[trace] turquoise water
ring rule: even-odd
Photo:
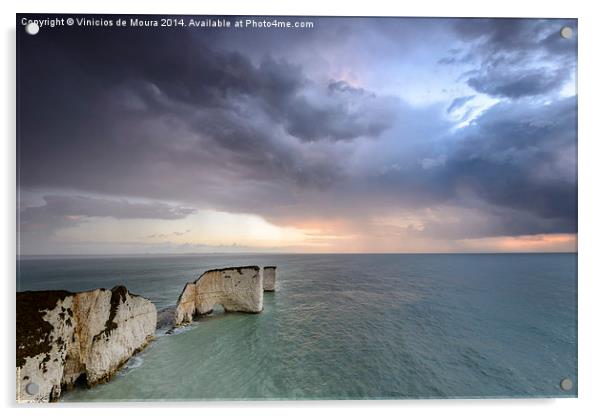
[[[81,290],[125,284],[131,291],[153,299],[159,309],[175,304],[184,283],[197,277],[204,269],[245,264],[278,265],[277,292],[264,294],[264,311],[258,315],[216,313],[170,335],[161,335],[145,350],[133,358],[111,382],[91,389],[76,389],[63,396],[66,401],[243,399],[323,399],[487,397],[574,397],[577,393],[577,254],[335,255],[253,255],[247,254],[125,258],[44,258],[20,260],[18,290],[64,289]],[[560,379],[571,376],[575,389],[566,393],[559,388]]]

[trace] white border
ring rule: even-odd
[[[4,308],[3,319],[1,392],[3,405],[11,408],[8,413],[27,413],[52,410],[65,414],[81,414],[82,410],[71,406],[48,406],[41,408],[14,408],[14,353],[15,228],[15,12],[65,13],[224,14],[274,15],[357,15],[495,17],[579,17],[579,306],[579,399],[459,400],[406,401],[268,402],[211,402],[188,404],[160,403],[113,405],[129,412],[140,406],[147,415],[164,415],[170,407],[204,407],[199,412],[224,413],[243,412],[247,415],[329,413],[340,410],[351,415],[361,415],[376,411],[383,414],[398,414],[402,412],[419,412],[428,414],[467,415],[506,415],[510,413],[525,413],[547,415],[588,414],[600,412],[602,405],[600,356],[602,352],[600,319],[602,315],[600,296],[602,292],[602,272],[600,256],[602,230],[600,217],[602,213],[601,180],[602,135],[599,127],[602,116],[600,78],[602,71],[598,41],[602,41],[602,17],[593,2],[561,1],[530,2],[523,0],[506,0],[494,2],[468,0],[400,2],[375,0],[359,3],[344,1],[305,0],[294,3],[273,0],[193,2],[156,1],[128,2],[121,0],[104,0],[100,2],[27,0],[1,3],[2,39],[2,76],[1,125],[3,130],[1,176],[3,237],[0,252],[4,272],[2,276]],[[86,414],[106,416],[107,410],[97,405],[84,405]],[[179,412],[198,412],[182,408]]]

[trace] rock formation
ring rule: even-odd
[[[17,352],[16,369],[18,402],[47,402],[59,399],[62,389],[81,383],[89,387],[107,380],[134,354],[143,348],[153,338],[156,328],[167,329],[191,322],[195,316],[210,313],[215,305],[222,305],[225,311],[260,313],[263,308],[263,291],[274,291],[276,275],[276,266],[266,266],[261,274],[258,265],[210,270],[204,273],[194,282],[186,284],[175,307],[166,308],[158,314],[156,308],[148,299],[129,293],[125,287],[118,286],[110,290],[103,289],[74,293],[66,291],[17,292]]]
[[[276,266],[265,266],[263,269],[263,279],[264,291],[274,291],[275,289],[276,275]]]
[[[202,315],[211,312],[215,304],[221,304],[226,312],[232,311],[258,313],[263,310],[263,277],[258,266],[244,266],[210,270],[205,272],[194,282],[187,283],[178,300],[175,313],[175,325],[190,323],[196,315]]]
[[[17,335],[16,350],[17,402],[45,402],[57,400],[63,388],[73,386],[77,381],[90,386],[107,380],[135,353],[144,347],[154,336],[157,317],[156,308],[148,299],[130,293],[121,285],[110,290],[102,289],[76,293],[57,291],[17,292]]]
[[[175,326],[175,322],[176,306],[172,304],[172,306],[167,307],[157,311],[157,328],[156,326],[157,331],[165,333],[171,333]]]

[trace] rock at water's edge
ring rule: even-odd
[[[276,275],[276,266],[265,266],[263,269],[263,279],[264,291],[274,291],[275,289]]]
[[[90,386],[106,381],[135,353],[144,347],[154,336],[157,317],[156,308],[148,299],[129,293],[125,287],[118,286],[110,290],[102,289],[76,293],[64,291],[34,291],[17,293],[17,351],[16,369],[18,402],[46,402],[58,399],[63,387],[72,387],[78,380]],[[34,382],[38,392],[29,395],[27,386]]]
[[[208,314],[216,304],[221,304],[226,312],[232,311],[258,313],[263,310],[263,277],[258,266],[244,266],[210,270],[205,272],[194,282],[187,283],[182,292],[177,302],[175,316],[175,325],[190,323],[196,315]]]
[[[157,323],[156,330],[164,330],[168,332],[175,327],[175,320],[176,306],[170,306],[157,311]]]

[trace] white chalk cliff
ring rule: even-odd
[[[263,292],[275,290],[276,266],[266,266],[261,274],[257,265],[210,270],[202,274],[195,282],[187,283],[182,292],[175,307],[165,308],[159,315],[154,304],[146,298],[129,293],[125,287],[118,286],[110,290],[102,289],[76,293],[60,291],[17,292],[17,358],[16,362],[17,402],[45,402],[58,400],[62,390],[80,383],[89,386],[106,381],[134,354],[143,348],[153,338],[159,321],[159,328],[170,328],[191,322],[195,316],[209,313],[217,305],[222,305],[225,311],[260,313],[263,309]]]
[[[258,313],[263,310],[263,277],[258,266],[245,266],[211,270],[205,272],[194,282],[187,283],[178,300],[175,313],[175,325],[190,323],[196,315],[209,314],[215,305],[222,305],[226,312],[232,311]]]
[[[263,269],[263,279],[264,291],[274,291],[275,289],[276,275],[276,266],[265,266]]]
[[[16,364],[17,390],[17,402],[46,402],[58,399],[62,388],[72,386],[78,381],[90,386],[107,380],[135,353],[144,347],[154,336],[157,317],[156,308],[148,299],[129,293],[125,287],[119,286],[110,290],[102,289],[76,293],[61,291],[17,292],[17,360]]]

